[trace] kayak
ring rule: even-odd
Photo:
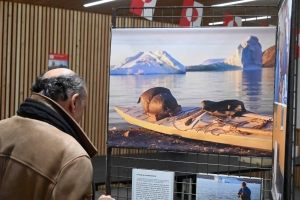
[[[174,115],[163,118],[164,119],[157,120],[150,115],[145,113],[143,109],[135,106],[129,107],[123,107],[115,106],[114,108],[119,115],[129,123],[138,126],[158,132],[171,135],[175,135],[186,138],[197,140],[206,141],[225,144],[258,149],[265,150],[272,150],[272,135],[273,121],[272,116],[262,115],[251,113],[247,113],[237,117],[228,117],[216,116],[211,113],[204,110],[200,107],[182,107],[180,112],[175,113]]]

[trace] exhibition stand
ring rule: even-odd
[[[106,193],[121,198],[139,199],[143,197],[151,199],[203,199],[208,196],[220,197],[217,191],[224,190],[228,198],[237,198],[237,194],[242,182],[246,182],[252,193],[252,199],[294,199],[293,187],[295,166],[300,165],[299,157],[295,158],[296,135],[297,67],[294,46],[297,40],[295,32],[298,13],[296,0],[280,1],[278,8],[269,6],[233,6],[221,7],[195,6],[173,7],[141,7],[119,8],[113,11],[111,34],[109,109],[107,143],[106,176],[96,180],[96,185],[106,183]],[[157,108],[163,109],[167,106],[165,98],[172,99],[174,107],[170,113],[154,113]],[[104,167],[99,165],[104,158],[93,159],[94,168],[102,172]],[[139,153],[123,154],[121,149],[136,149]],[[137,19],[145,18],[150,20],[130,23],[126,19]],[[181,9],[189,23],[184,22],[183,16],[174,14]],[[159,10],[161,14],[153,16],[154,9]],[[125,196],[119,196],[119,190],[125,190]],[[138,11],[147,14],[137,16]],[[267,26],[262,26],[262,18]]]

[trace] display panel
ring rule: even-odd
[[[160,171],[154,170],[136,169],[132,169],[132,200],[151,199],[156,199],[173,200],[174,190],[174,182],[175,172]]]
[[[284,0],[280,8],[278,15],[277,42],[276,57],[275,80],[274,112],[273,145],[273,158],[272,189],[272,193],[273,199],[278,200],[283,199],[284,179],[284,169],[285,153],[286,131],[287,114],[288,84],[290,52],[291,19],[292,0]]]
[[[132,29],[112,29],[110,69],[109,115],[108,146],[115,147],[167,150],[217,153],[220,145],[224,145],[257,149],[268,151],[272,150],[273,104],[275,53],[275,27],[242,27],[228,28],[222,27],[220,28],[204,28],[182,29],[178,28]],[[215,147],[211,152],[204,148],[201,142],[205,142]]]

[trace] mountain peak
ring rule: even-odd
[[[117,65],[111,70],[111,74],[147,74],[171,74],[186,73],[185,68],[181,63],[176,60],[164,50],[153,50],[155,51],[150,51],[140,52],[132,57],[128,57],[122,62],[118,65]]]

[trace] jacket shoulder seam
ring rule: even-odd
[[[4,154],[0,154],[0,156],[4,157],[8,157],[13,160],[18,162],[26,166],[39,174],[44,177],[51,181],[53,183],[55,183],[55,180],[51,178],[34,167],[19,159],[14,157],[14,156]]]

